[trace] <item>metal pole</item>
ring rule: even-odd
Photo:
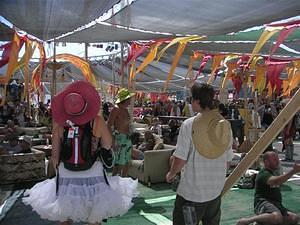
[[[114,69],[115,65],[114,66],[115,62],[115,54],[113,54],[112,57],[112,69],[113,83],[113,104],[115,101],[115,67]]]
[[[55,38],[53,43],[54,45],[53,61],[53,65],[52,70],[53,74],[52,77],[52,83],[51,98],[53,98],[56,93],[56,41]]]
[[[88,58],[88,43],[85,43],[85,59],[87,62]]]
[[[121,49],[121,87],[124,87],[124,65],[125,67],[124,62],[124,46],[123,42],[120,43]]]

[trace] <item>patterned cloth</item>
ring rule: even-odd
[[[129,135],[121,133],[118,133],[114,135],[115,141],[115,149],[116,147],[115,164],[118,165],[124,165],[128,164],[131,159],[131,157],[132,143]]]

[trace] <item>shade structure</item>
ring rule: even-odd
[[[275,0],[271,1],[267,0],[216,0],[212,1],[208,0],[187,0],[183,1],[165,0],[136,0],[130,5],[126,7],[107,21],[112,24],[123,25],[121,26],[147,30],[187,35],[189,34],[204,35],[217,35],[240,31],[251,27],[261,25],[290,17],[299,15],[300,1],[296,0],[291,0],[287,1],[281,0]]]
[[[80,0],[25,0],[0,0],[0,15],[4,17],[9,21],[19,28],[36,37],[42,40],[46,40],[54,38],[63,34],[69,32],[94,20],[111,8],[115,4],[121,0],[90,0],[86,1]]]
[[[254,26],[261,25],[274,21],[299,15],[300,0],[228,0],[216,0],[212,1],[206,0],[187,0],[183,1],[177,0],[136,0],[127,6],[123,4],[123,8],[108,19],[98,20],[99,23],[93,23],[83,31],[70,34],[70,36],[63,41],[80,42],[90,42],[110,40],[134,40],[155,39],[162,36],[156,32],[167,33],[172,36],[178,34],[185,35],[189,34],[204,35],[221,35],[246,29]],[[55,0],[51,1],[43,0],[2,0],[0,3],[0,14],[19,28],[30,34],[35,36],[42,40],[48,40],[72,31],[87,24],[103,15],[116,4],[124,2],[119,0],[91,0],[87,1],[77,0]],[[113,28],[103,26],[103,21],[115,26]],[[139,32],[138,30],[152,31],[152,33]],[[138,29],[133,32],[127,29]],[[123,26],[123,28],[117,27],[117,25]]]

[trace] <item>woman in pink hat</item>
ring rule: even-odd
[[[49,179],[37,184],[24,194],[29,196],[22,199],[25,204],[30,204],[35,211],[43,218],[54,221],[60,221],[62,225],[70,224],[73,222],[83,222],[91,224],[99,224],[108,218],[125,214],[133,204],[131,201],[133,197],[137,195],[137,180],[135,181],[130,178],[122,178],[118,176],[110,177],[106,177],[105,172],[101,161],[97,160],[95,156],[99,140],[101,140],[101,148],[110,151],[112,143],[112,138],[108,128],[103,118],[99,112],[101,99],[95,88],[89,83],[85,81],[78,81],[71,84],[53,98],[51,106],[54,121],[53,126],[52,154],[51,161],[57,170],[56,177]]]

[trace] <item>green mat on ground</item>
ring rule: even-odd
[[[109,219],[106,225],[122,225],[126,224],[143,225],[151,225],[155,224],[160,225],[172,225],[172,212],[176,193],[172,191],[169,184],[164,184],[154,185],[150,188],[139,183],[140,196],[135,201],[135,205],[128,213],[121,217]],[[225,195],[222,202],[222,212],[221,225],[231,225],[236,224],[236,221],[241,217],[253,215],[253,203],[254,189],[233,189]],[[282,186],[282,193],[284,201],[284,205],[291,210],[300,215],[300,186],[290,183],[290,182]]]
[[[167,184],[162,184],[154,185],[150,188],[139,183],[139,188],[140,195],[134,201],[134,206],[124,216],[109,219],[107,223],[103,223],[103,225],[125,225],[129,224],[136,225],[172,225],[172,214],[176,193],[171,189],[171,185]],[[222,202],[222,210],[221,225],[234,225],[239,218],[247,216],[253,215],[253,201],[254,189],[233,189],[225,195]],[[0,222],[1,225],[33,225],[53,225],[58,223],[42,219],[34,212],[32,210],[30,206],[25,206],[19,198],[6,213]],[[300,215],[300,186],[299,186],[290,182],[282,186],[282,192],[285,206],[296,213]],[[83,225],[86,223],[76,223],[76,225]],[[0,206],[0,212],[3,211]]]

